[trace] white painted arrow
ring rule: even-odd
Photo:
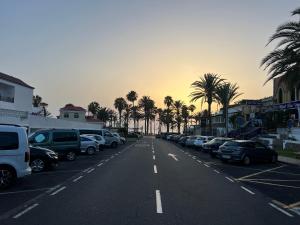
[[[175,161],[178,161],[178,159],[177,159],[175,154],[168,153],[168,156],[172,157]]]

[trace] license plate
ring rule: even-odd
[[[229,155],[222,155],[222,158],[226,159],[230,159],[232,157]]]

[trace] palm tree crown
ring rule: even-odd
[[[121,126],[122,111],[126,108],[127,104],[124,98],[122,97],[118,97],[120,98],[116,98],[114,103],[114,107],[118,110],[119,114],[119,125]]]

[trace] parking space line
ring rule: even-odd
[[[90,168],[85,168],[87,169],[83,170],[84,173],[85,171],[85,173],[91,169],[91,167],[88,167]]]
[[[281,166],[265,170],[255,173],[251,174],[238,178],[236,179],[239,180],[243,180],[243,179],[251,177],[264,173],[274,170],[284,167],[285,167],[285,165],[281,165]]]
[[[196,159],[196,157],[194,156],[191,158]]]
[[[255,194],[255,193],[243,186],[241,186],[242,189],[253,195]]]
[[[201,160],[197,160],[197,162],[202,163],[202,161]]]
[[[269,205],[282,213],[290,217],[293,217],[293,215],[284,210],[277,206],[272,203],[269,203]]]
[[[24,210],[14,216],[13,218],[16,219],[28,212],[33,209],[39,205],[40,204],[36,203],[28,207]]]
[[[156,206],[157,212],[158,214],[162,214],[163,213],[161,199],[161,195],[159,190],[156,190]]]
[[[300,187],[296,186],[286,185],[271,183],[267,182],[264,182],[253,180],[244,179],[239,181],[254,183],[269,185],[273,186],[284,187],[291,188],[300,189]]]
[[[219,174],[220,172],[217,170],[215,170],[213,171]]]
[[[0,195],[4,195],[15,194],[24,193],[31,192],[35,192],[47,190],[52,190],[52,188],[39,188],[37,189],[33,189],[25,190],[17,191],[5,192],[1,192]]]
[[[100,163],[97,165],[99,167],[104,164],[102,163]]]
[[[50,194],[52,196],[56,195],[57,194],[67,188],[65,187],[67,186],[64,186],[62,187]]]
[[[157,174],[157,166],[155,164],[153,168],[154,168],[154,173]]]
[[[95,169],[96,168],[92,168],[88,171],[86,172],[89,173],[90,173],[94,171]]]
[[[234,180],[226,176],[225,178],[231,182],[234,182]]]
[[[209,167],[211,167],[209,165],[204,163],[204,166]]]
[[[83,178],[83,176],[80,176],[76,178],[72,181],[74,182],[78,182],[77,181]]]
[[[299,206],[300,206],[300,200],[299,202],[293,203],[289,205],[288,204],[288,208],[293,208]]]

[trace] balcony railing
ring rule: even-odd
[[[14,101],[14,97],[0,96],[0,101],[13,103]]]

